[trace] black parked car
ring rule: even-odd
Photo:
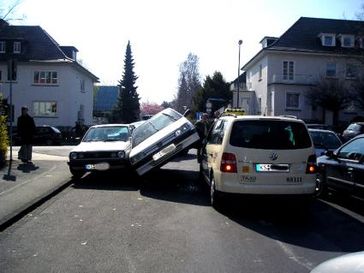
[[[342,136],[342,137],[344,141],[345,142],[358,135],[364,133],[364,122],[354,122],[356,123],[352,123],[343,131]]]
[[[323,194],[327,193],[327,190],[332,189],[339,192],[357,196],[357,197],[364,198],[364,133],[352,139],[333,152],[328,150],[326,154],[318,158],[317,161],[320,173],[319,176],[319,194]]]
[[[62,135],[60,131],[56,128],[52,126],[46,125],[41,125],[43,126],[38,126],[36,127],[36,131],[33,138],[33,144],[36,145],[61,145],[63,141]],[[13,144],[16,145],[20,145],[21,143],[20,138],[17,133],[17,129],[15,126],[13,129]]]

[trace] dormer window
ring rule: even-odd
[[[348,35],[344,34],[346,35],[339,35],[339,36],[341,43],[341,47],[354,47],[354,35]]]
[[[13,52],[14,54],[18,54],[21,53],[21,42],[14,42],[13,45]]]
[[[6,45],[5,41],[0,41],[0,53],[5,53],[6,51]]]
[[[335,34],[329,33],[321,33],[320,32],[319,37],[321,40],[321,42],[323,46],[327,46],[331,47],[336,46]]]

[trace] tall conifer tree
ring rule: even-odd
[[[112,121],[117,122],[130,123],[139,120],[140,114],[140,109],[139,96],[137,92],[137,86],[135,86],[136,81],[138,78],[134,72],[134,61],[131,50],[130,41],[128,41],[125,57],[124,64],[124,71],[123,75],[122,80],[119,81],[119,94],[118,101],[113,113]]]

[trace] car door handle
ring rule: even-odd
[[[350,167],[348,169],[347,167],[347,172],[348,174],[352,174],[353,169],[354,168]]]

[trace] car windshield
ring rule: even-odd
[[[314,143],[314,146],[317,148],[333,149],[332,150],[336,149],[341,146],[341,142],[335,134],[330,132],[324,132],[314,131],[310,131],[310,134]]]
[[[169,108],[160,112],[149,119],[147,120],[138,127],[133,131],[132,144],[133,148],[139,144],[157,132],[178,120],[182,117],[182,115],[174,110]]]
[[[82,141],[84,142],[103,141],[127,141],[129,138],[129,130],[127,126],[111,126],[109,127],[94,127],[89,129],[84,137]]]
[[[239,147],[259,149],[280,149],[284,150],[293,149],[301,149],[311,147],[311,141],[306,128],[303,123],[296,122],[265,120],[250,120],[248,121],[238,121],[234,123],[232,130],[230,141],[231,145]]]

